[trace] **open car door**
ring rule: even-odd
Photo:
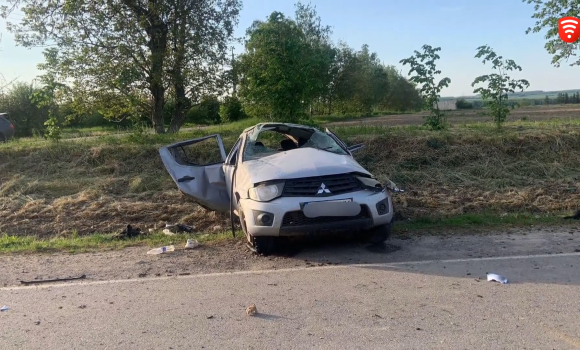
[[[325,132],[331,137],[340,145],[345,149],[349,151],[351,154],[359,150],[364,147],[364,144],[358,144],[350,146],[347,146],[345,142],[344,142],[337,136],[327,128],[325,128]]]
[[[218,133],[201,138],[181,142],[160,148],[159,151],[163,164],[181,192],[190,197],[201,206],[211,211],[230,212],[230,200],[226,185],[225,177],[222,166],[225,160],[226,155],[222,139]]]

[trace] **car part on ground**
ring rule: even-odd
[[[394,209],[390,193],[402,192],[392,181],[382,184],[353,158],[353,153],[365,145],[359,144],[349,147],[327,128],[324,132],[312,127],[285,123],[261,123],[244,130],[227,156],[221,136],[217,134],[177,143],[160,148],[159,152],[164,165],[181,192],[190,197],[206,209],[230,214],[234,236],[234,220],[239,219],[243,231],[249,244],[256,253],[269,254],[274,250],[276,238],[321,233],[350,231],[369,236],[369,242],[378,243],[386,241],[392,230]]]

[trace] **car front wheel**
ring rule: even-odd
[[[367,240],[369,243],[376,244],[384,243],[391,236],[393,228],[393,224],[391,221],[390,223],[384,224],[371,228],[367,233]]]
[[[256,253],[265,256],[271,255],[273,253],[275,245],[275,237],[261,237],[251,236],[252,240],[252,245]]]

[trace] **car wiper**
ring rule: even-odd
[[[321,150],[327,150],[333,148],[333,146],[330,146],[322,148],[323,147],[307,146],[309,147]]]

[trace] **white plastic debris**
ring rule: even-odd
[[[2,306],[0,309],[0,312],[8,311],[9,309],[10,308],[6,306]]]
[[[163,232],[166,235],[171,235],[169,236],[175,235],[175,233],[168,229],[164,229]]]
[[[195,239],[188,239],[186,244],[185,247],[187,249],[192,249],[197,247],[201,244]]]
[[[170,252],[173,252],[175,249],[176,248],[172,245],[168,246],[165,246],[157,248],[151,249],[151,250],[147,252],[147,254],[154,255]]]
[[[505,277],[501,275],[492,273],[487,273],[487,281],[491,281],[498,282],[503,284],[507,284],[508,283],[508,279]]]

